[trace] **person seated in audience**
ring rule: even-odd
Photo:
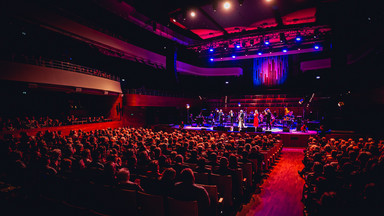
[[[144,192],[140,185],[134,182],[130,181],[130,171],[126,168],[123,168],[119,169],[116,175],[117,179],[117,187],[121,189],[130,190],[132,190]]]
[[[202,187],[195,184],[195,178],[193,172],[190,168],[187,168],[181,171],[181,181],[175,184],[174,190],[172,192],[171,197],[172,197],[179,200],[188,201],[197,201],[198,205],[198,209],[199,215],[208,215],[208,209],[210,205],[210,200],[208,194],[208,192]]]
[[[158,191],[155,193],[164,196],[169,196],[174,189],[176,176],[176,171],[172,168],[167,168],[163,172],[158,185],[157,186]]]
[[[206,173],[210,174],[211,173],[211,169],[210,169],[206,167],[206,161],[204,157],[200,157],[198,160],[197,165],[197,167],[195,171],[199,173]]]

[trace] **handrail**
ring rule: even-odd
[[[17,62],[30,64],[40,66],[47,67],[64,70],[81,73],[100,77],[117,81],[121,81],[119,77],[100,70],[96,69],[67,62],[56,60],[46,58],[42,57],[36,58],[28,56],[20,55],[12,55],[11,61],[13,62]]]

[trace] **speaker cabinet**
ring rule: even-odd
[[[248,127],[246,128],[245,128],[247,132],[255,132],[255,127]]]
[[[263,131],[262,127],[257,127],[257,132],[263,132]]]
[[[227,130],[229,129],[224,126],[216,126],[218,127],[213,127],[213,130],[220,131],[229,131]]]

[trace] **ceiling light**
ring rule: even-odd
[[[197,14],[193,11],[190,13],[191,17],[195,17],[196,15]]]
[[[223,5],[224,9],[228,10],[231,6],[230,2],[227,1],[226,3],[225,1]]]

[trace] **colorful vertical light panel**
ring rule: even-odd
[[[284,83],[287,77],[288,71],[288,56],[273,56],[275,57],[257,58],[254,59],[253,70],[253,80],[254,86],[262,86],[269,87],[276,86],[280,85]]]

